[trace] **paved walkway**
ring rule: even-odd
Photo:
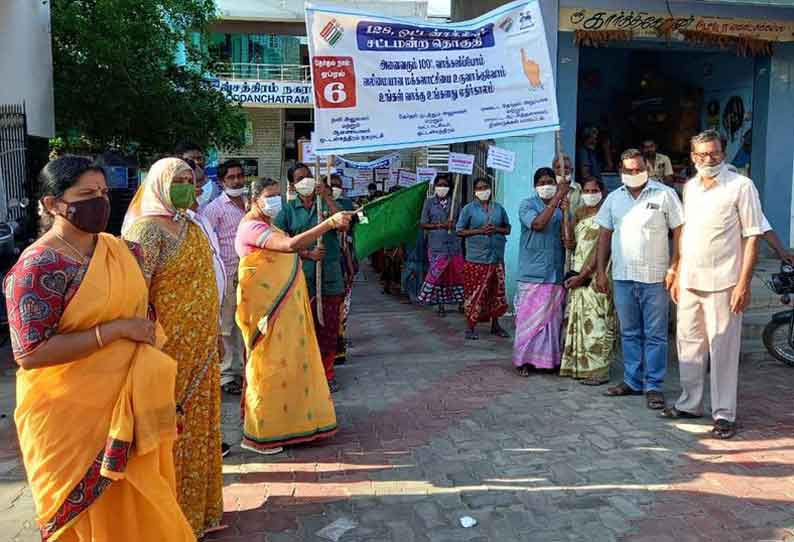
[[[794,541],[794,411],[792,407],[794,370],[756,354],[742,365],[740,383],[740,435],[728,443],[710,438],[708,421],[673,423],[661,421],[645,407],[643,398],[610,399],[601,396],[602,391],[551,375],[515,376],[509,363],[510,342],[483,335],[479,343],[464,343],[460,316],[442,318],[380,294],[371,282],[357,285],[350,337],[355,341],[351,362],[338,370],[342,391],[335,396],[341,429],[334,439],[321,445],[297,447],[267,459],[235,448],[224,464],[226,529],[207,538],[220,542],[322,541],[315,533],[332,523],[356,525],[341,535],[341,542],[564,541]],[[32,506],[12,439],[9,392],[12,380],[7,370],[0,389],[0,439],[0,540],[36,541],[30,521]],[[234,400],[224,404],[224,428],[228,442],[239,442],[240,430]],[[477,519],[478,526],[463,530],[458,521],[465,515]],[[677,396],[677,375],[668,376],[668,398]]]

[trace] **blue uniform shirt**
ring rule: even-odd
[[[490,224],[499,227],[508,227],[510,223],[506,212],[502,206],[492,201],[485,208],[480,201],[473,201],[465,206],[462,210],[456,226],[456,231],[478,229]],[[491,235],[475,235],[466,238],[466,260],[473,263],[492,264],[503,263],[506,240],[506,236],[502,234],[495,234]]]
[[[518,281],[528,283],[562,284],[564,275],[564,253],[561,236],[563,217],[560,209],[556,209],[551,219],[544,230],[536,231],[532,229],[532,223],[546,208],[546,204],[536,195],[522,201],[519,211],[519,216],[521,224],[521,233],[519,251],[519,266]]]

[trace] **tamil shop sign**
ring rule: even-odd
[[[252,80],[213,79],[210,85],[226,94],[229,100],[247,107],[301,107],[308,108],[313,106],[313,92],[311,82],[299,82]]]
[[[670,14],[661,12],[650,12],[635,10],[606,10],[586,8],[560,8],[560,30],[567,31],[585,30],[590,31],[606,31],[615,30],[630,31],[637,37],[657,37],[659,30],[665,22],[671,18]],[[739,37],[749,37],[773,41],[794,41],[794,22],[726,17],[675,14],[672,18],[675,20],[674,29],[678,31],[697,31]]]

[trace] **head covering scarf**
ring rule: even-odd
[[[193,171],[185,161],[177,158],[164,158],[154,163],[150,169],[144,181],[139,187],[126,213],[121,232],[124,236],[129,229],[139,218],[155,216],[176,218],[184,216],[184,212],[176,209],[170,200],[170,189],[174,178],[185,172],[190,172],[193,176]]]
[[[186,161],[178,158],[164,158],[154,163],[147,174],[145,179],[138,189],[125,215],[121,231],[122,236],[139,220],[145,217],[166,217],[175,220],[187,219],[198,226],[204,233],[208,240],[212,251],[215,275],[220,298],[222,299],[225,293],[226,283],[225,268],[220,256],[220,250],[217,237],[214,232],[200,216],[191,210],[179,210],[174,207],[170,197],[170,191],[173,180],[182,173],[187,171],[193,175],[193,171]]]

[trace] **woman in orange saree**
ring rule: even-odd
[[[52,161],[42,170],[42,216],[51,228],[23,253],[4,281],[13,351],[18,364],[16,421],[22,454],[35,504],[43,540],[69,542],[141,541],[190,542],[196,540],[176,500],[172,445],[177,433],[173,390],[177,364],[153,345],[158,341],[155,324],[148,319],[148,291],[136,257],[124,242],[103,233],[110,211],[104,174],[87,159],[69,156]]]
[[[271,221],[278,213],[281,203],[278,182],[263,178],[252,185],[252,207],[241,223],[237,234],[236,249],[240,258],[237,314],[236,319],[242,333],[246,349],[243,403],[243,448],[262,454],[279,453],[284,446],[328,438],[337,432],[336,416],[317,341],[308,290],[297,251],[309,246],[325,233],[335,228],[346,229],[352,213],[337,213],[312,229],[292,237],[272,226]]]

